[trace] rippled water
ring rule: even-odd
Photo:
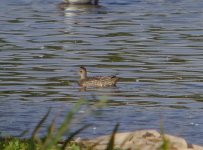
[[[78,113],[81,121],[75,121],[79,128],[82,124],[93,123],[93,127],[86,130],[83,136],[94,136],[110,133],[116,122],[120,122],[120,131],[130,131],[138,129],[160,129],[160,122],[163,122],[165,132],[184,137],[190,142],[203,145],[203,119],[202,115],[203,105],[203,12],[203,2],[199,0],[146,0],[142,1],[102,0],[99,7],[91,6],[70,6],[62,9],[57,6],[60,0],[12,0],[8,1],[2,0],[0,8],[0,130],[16,136],[26,129],[31,131],[36,124],[49,108],[53,108],[51,118],[61,111],[61,117],[58,122],[62,120],[64,116],[81,97],[88,100],[90,105],[82,107]],[[109,75],[116,74],[122,78],[116,87],[103,89],[89,89],[82,93],[77,85],[78,77],[77,71],[80,65],[86,66],[90,75]],[[103,109],[99,110],[100,115],[86,116],[89,107],[95,104],[98,100],[103,98],[107,99],[108,106]]]

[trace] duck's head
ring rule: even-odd
[[[85,79],[87,76],[87,71],[85,67],[80,67],[79,71],[80,79]]]

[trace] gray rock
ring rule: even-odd
[[[114,144],[115,148],[123,149],[138,150],[158,150],[163,149],[162,147],[164,143],[168,145],[167,146],[168,150],[203,150],[203,147],[196,145],[191,144],[189,145],[186,141],[185,139],[167,134],[162,135],[158,132],[155,130],[139,130],[141,131],[130,132],[120,133],[116,133],[115,135],[115,139]],[[78,141],[79,143],[88,148],[90,148],[96,150],[105,150],[106,147],[110,139],[111,135],[107,135],[105,136],[101,136],[93,139],[83,140]]]

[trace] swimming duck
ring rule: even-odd
[[[118,77],[114,76],[101,76],[91,77],[87,77],[87,71],[85,67],[80,67],[79,73],[80,75],[79,85],[83,87],[100,87],[115,86],[116,84],[119,79]]]
[[[91,4],[91,3],[93,0],[63,0],[67,3],[72,4]],[[94,6],[95,5],[97,5],[99,1],[100,0],[94,0]]]

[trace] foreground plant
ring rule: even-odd
[[[73,145],[69,145],[71,140],[78,134],[85,129],[91,125],[85,125],[76,131],[70,134],[69,137],[59,144],[59,141],[61,141],[64,134],[69,132],[69,127],[73,118],[75,113],[79,110],[79,108],[83,103],[84,101],[80,100],[74,107],[66,116],[61,124],[57,130],[56,127],[56,118],[53,119],[51,123],[47,128],[47,132],[43,138],[39,137],[38,134],[42,126],[42,125],[46,120],[50,113],[51,109],[50,108],[47,112],[39,122],[33,131],[32,135],[30,139],[22,139],[11,137],[5,137],[0,139],[0,150],[64,150],[67,148],[65,147],[70,147],[72,149],[76,149],[76,145],[72,144]]]
[[[56,129],[56,118],[53,119],[51,123],[47,128],[47,131],[44,137],[39,137],[38,134],[42,126],[47,119],[51,111],[51,109],[49,109],[36,126],[32,133],[31,138],[29,139],[23,139],[12,137],[5,137],[0,139],[0,150],[81,150],[85,148],[84,147],[74,142],[73,141],[74,137],[84,130],[90,126],[90,124],[86,125],[83,126],[74,132],[69,135],[69,137],[64,140],[61,139],[65,136],[63,135],[66,134],[70,132],[70,124],[74,117],[74,114],[78,111],[80,107],[85,102],[81,99],[66,116],[60,126]],[[112,134],[112,136],[106,149],[109,150],[113,150],[114,144],[114,136],[118,129],[118,125],[116,125],[114,130]],[[99,102],[96,107],[100,109],[103,105],[104,107],[104,102]],[[20,137],[22,137],[26,132],[24,134],[24,131]],[[94,149],[92,148],[87,148],[87,146],[85,149]]]
[[[76,136],[91,125],[88,124],[83,126],[74,132],[70,134],[70,126],[71,122],[74,118],[74,114],[78,111],[80,107],[84,102],[85,101],[79,101],[73,108],[65,117],[63,121],[57,129],[56,126],[56,117],[55,117],[47,128],[47,131],[44,137],[39,137],[38,134],[39,133],[42,126],[47,119],[50,113],[51,109],[49,109],[36,126],[32,134],[30,139],[23,139],[11,137],[0,138],[0,150],[85,150],[94,150],[99,143],[96,143],[92,145],[85,145],[81,143],[76,143],[74,140],[75,136]],[[118,130],[119,124],[116,124],[112,133],[110,137],[107,142],[108,143],[106,146],[105,150],[123,150],[117,146],[115,149],[115,136]],[[161,131],[161,135],[163,143],[162,144],[157,150],[168,150],[169,148],[169,142],[166,137],[165,139],[164,133],[163,126],[162,123],[160,127]],[[129,139],[129,137],[123,141],[122,145],[124,145]],[[68,133],[69,133],[69,135],[64,141],[63,137]],[[101,108],[102,104],[102,103],[97,106],[97,108]],[[21,136],[25,134],[26,133],[22,133]],[[138,148],[137,148],[136,150],[142,150]]]

